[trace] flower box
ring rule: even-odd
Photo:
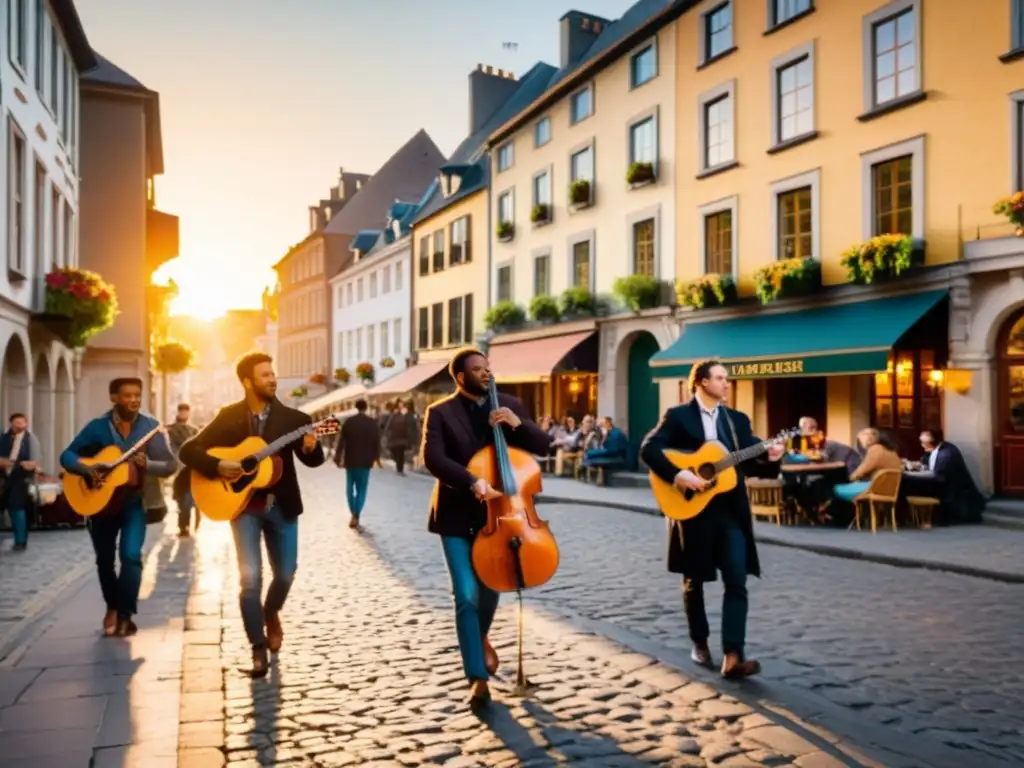
[[[677,286],[677,295],[680,306],[689,307],[696,310],[731,305],[737,300],[737,288],[733,275],[709,274],[688,282],[680,281]]]
[[[496,235],[498,240],[502,242],[507,242],[514,238],[515,231],[515,227],[513,223],[508,221],[500,221],[496,228]]]
[[[380,366],[383,368],[393,368],[395,365],[395,361],[392,357],[388,356],[383,358],[380,362]]]
[[[495,303],[486,313],[484,319],[485,325],[488,329],[499,333],[503,331],[511,330],[522,326],[526,320],[526,314],[522,307],[509,300],[503,300]]]
[[[531,211],[531,223],[539,225],[549,223],[551,220],[551,205],[542,203],[534,205]]]
[[[593,203],[592,186],[589,180],[585,179],[579,179],[571,183],[569,190],[570,205],[575,209],[581,209],[589,206]]]
[[[863,243],[850,248],[841,256],[841,265],[846,268],[849,281],[856,284],[869,284],[875,281],[897,277],[921,261],[923,256],[922,250],[911,237],[900,234],[887,234],[874,237]]]
[[[820,263],[812,258],[797,258],[778,261],[756,271],[754,277],[757,295],[762,304],[767,304],[777,300],[808,295],[820,289],[821,283]]]
[[[634,162],[629,166],[626,176],[626,180],[629,185],[634,188],[645,186],[652,183],[656,180],[656,175],[653,164],[648,162]]]
[[[630,276],[617,278],[614,282],[612,291],[616,298],[632,311],[636,312],[657,307],[662,304],[663,287],[661,282],[652,276],[635,274]]]
[[[368,362],[362,362],[357,365],[355,370],[357,377],[365,384],[373,383],[375,375],[374,366]]]
[[[350,381],[351,377],[351,373],[346,368],[342,367],[334,370],[334,376],[335,380],[342,384],[346,384]]]

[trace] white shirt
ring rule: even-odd
[[[13,435],[12,446],[10,454],[7,458],[14,463],[20,454],[21,446],[26,433],[23,431]],[[9,475],[13,473],[14,468],[13,466],[5,472]]]
[[[929,453],[928,470],[934,474],[938,453],[943,444],[941,443],[936,445],[934,449]]]
[[[716,402],[712,408],[708,409],[700,394],[696,393],[694,395],[700,414],[706,441],[718,440],[717,425],[720,404]],[[686,470],[682,470],[677,474],[677,478],[686,475],[693,474]]]

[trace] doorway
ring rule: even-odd
[[[1024,498],[1024,307],[1009,318],[1000,333],[997,352],[999,360],[996,444],[997,491],[1000,495]]]
[[[769,433],[767,437],[776,435],[784,430],[797,428],[799,419],[806,416],[815,419],[820,430],[827,436],[827,381],[825,377],[802,377],[804,378],[770,379],[766,381],[767,387],[768,419]]]
[[[628,441],[638,449],[648,433],[657,425],[660,415],[659,386],[654,380],[649,362],[652,356],[660,350],[659,344],[652,334],[645,332],[639,334],[631,344],[628,355]]]

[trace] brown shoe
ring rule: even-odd
[[[267,647],[272,652],[276,652],[280,650],[283,642],[283,629],[278,614],[265,614],[265,622],[267,638]]]
[[[486,707],[491,702],[491,697],[487,681],[477,680],[472,683],[469,704],[471,709],[476,710]]]
[[[499,667],[499,657],[492,645],[490,644],[489,639],[485,637],[483,643],[484,648],[485,668],[490,675],[494,675],[497,671]]]
[[[714,669],[714,664],[709,647],[705,644],[695,644],[691,648],[691,660],[700,666],[710,669]]]
[[[251,678],[263,678],[268,674],[269,668],[269,660],[266,648],[258,647],[260,648],[253,648],[252,655],[252,666],[250,672]]]
[[[349,527],[352,529],[357,529],[359,526],[359,519],[355,515],[351,515],[350,520]]]
[[[761,666],[758,661],[749,659],[742,660],[738,654],[734,653],[728,653],[725,658],[721,669],[721,673],[724,678],[735,680],[744,679],[751,676],[759,674],[761,670]]]
[[[130,618],[122,617],[117,618],[116,631],[116,636],[121,637],[129,637],[134,635],[137,633],[138,629],[135,623]]]
[[[111,609],[106,611],[103,621],[103,634],[108,637],[112,637],[116,634],[117,624],[117,614],[116,610]]]

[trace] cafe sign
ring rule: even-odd
[[[728,363],[726,367],[730,378],[764,378],[800,375],[805,373],[804,359],[800,358],[789,359]]]

